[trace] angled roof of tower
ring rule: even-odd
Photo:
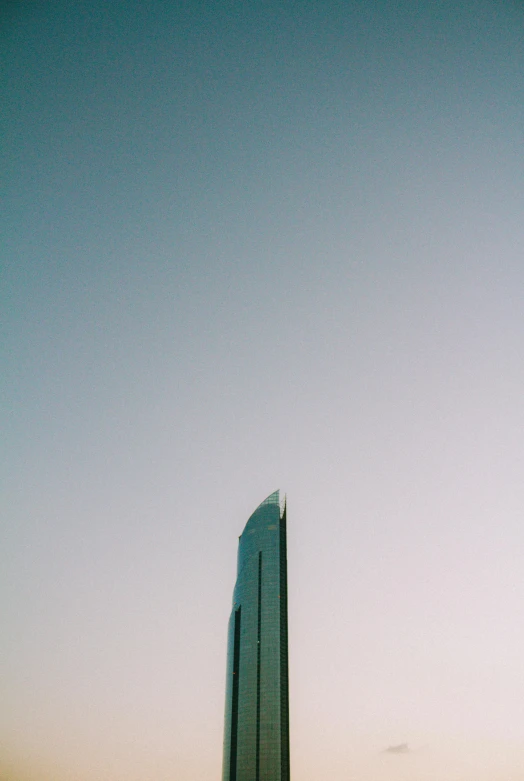
[[[279,508],[279,515],[282,515],[280,508],[280,491],[278,490],[268,496],[266,499],[262,501],[251,515],[248,520],[241,536],[249,529],[254,529],[259,522],[263,522],[262,520],[265,515],[264,508],[269,508],[265,511],[268,512],[270,508]]]
[[[278,488],[276,491],[271,494],[260,504],[258,509],[263,506],[265,505],[272,504],[279,504],[280,500],[279,495],[280,491]]]

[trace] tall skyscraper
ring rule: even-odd
[[[288,639],[286,512],[285,501],[282,507],[278,490],[261,503],[249,519],[239,540],[237,578],[233,598],[233,607],[229,623],[223,769],[223,781],[290,781],[289,740]]]

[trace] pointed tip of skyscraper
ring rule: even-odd
[[[278,489],[272,493],[265,499],[260,503],[259,508],[268,505],[278,505],[280,509],[280,516],[282,519],[286,506],[286,494],[279,489]]]
[[[279,496],[280,492],[280,489],[278,489],[272,493],[267,497],[263,500],[259,506],[262,506],[270,504],[279,504],[280,500]]]

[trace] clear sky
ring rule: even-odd
[[[235,576],[237,537],[257,504],[278,487],[288,493],[291,735],[292,781],[522,781],[524,777],[524,80],[524,5],[516,0],[215,2],[112,0],[12,1],[1,10],[4,201],[2,216],[2,448],[0,781],[208,781],[220,779],[227,625]]]

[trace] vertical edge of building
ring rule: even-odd
[[[276,491],[264,500],[250,517],[239,540],[237,573],[228,633],[223,768],[222,781],[290,781],[288,617],[286,501],[281,508],[280,493]]]
[[[281,670],[280,674],[281,686],[281,781],[290,781],[290,751],[289,728],[289,665],[288,642],[288,598],[287,575],[287,498],[285,498],[279,525],[280,589],[280,662]]]

